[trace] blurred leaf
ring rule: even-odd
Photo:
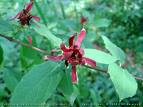
[[[117,93],[118,93],[120,100],[120,101],[124,99],[125,98],[131,97],[135,95],[137,90],[137,83],[133,76],[125,69],[123,69],[116,64],[114,63],[110,64],[109,65],[108,72],[113,83],[115,87]]]
[[[95,23],[94,21],[96,27],[99,27],[97,28],[102,27],[108,27],[110,23],[110,21],[109,20],[105,18],[100,18],[102,19],[95,19]]]
[[[95,105],[95,107],[100,107],[98,104],[97,96],[95,90],[93,89],[90,90],[91,97],[93,101],[93,102]]]
[[[106,49],[108,49],[113,56],[117,58],[117,59],[121,61],[121,63],[124,63],[126,57],[124,52],[118,47],[110,41],[107,37],[103,36],[102,37],[102,38],[104,41]]]
[[[115,62],[117,59],[109,54],[106,53],[99,50],[93,49],[84,49],[85,53],[85,55],[84,56],[92,59],[99,63],[108,64]]]
[[[18,59],[19,57],[17,50],[17,49],[18,48],[14,47],[14,43],[10,42],[7,40],[3,38],[0,38],[0,45],[2,46],[3,50],[3,67],[7,69],[2,69],[3,71],[3,79],[5,82],[6,87],[12,92],[17,84],[19,80],[21,77],[21,67]]]
[[[51,33],[45,25],[38,23],[37,24],[37,28],[36,26],[34,27],[33,27],[36,32],[45,37],[49,40],[50,40],[50,42],[54,45],[52,46],[59,47],[62,41],[62,40]]]
[[[6,85],[11,92],[13,92],[15,88],[18,83],[18,81],[14,74],[14,72],[12,70],[4,69],[3,74],[4,72],[4,77],[3,78],[5,82]]]
[[[3,34],[7,34],[13,31],[13,27],[12,26],[9,22],[9,21],[4,20],[0,18],[0,33]]]
[[[39,5],[35,0],[34,2],[35,6],[38,12],[41,17],[41,19],[42,19],[44,24],[47,25],[47,21]]]
[[[14,43],[11,42],[3,38],[0,38],[0,45],[2,46],[3,50],[3,65],[6,66],[12,67],[13,65],[18,66],[19,62],[17,61],[18,57],[17,49],[14,47]]]
[[[8,93],[3,89],[5,88],[4,84],[1,84],[0,87],[0,98],[8,95]]]
[[[11,99],[11,104],[37,104],[41,104],[45,102],[54,92],[62,77],[62,72],[63,74],[61,67],[62,69],[61,64],[60,64],[53,62],[50,61],[43,63],[39,65],[35,66],[25,75],[17,86],[15,90]],[[34,107],[34,105],[33,106],[31,105],[31,107]]]
[[[0,47],[0,66],[3,60],[3,50],[1,46]]]

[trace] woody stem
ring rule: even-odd
[[[45,50],[41,49],[33,46],[25,43],[19,40],[15,39],[11,37],[10,37],[0,34],[0,37],[2,37],[12,42],[18,43],[19,44],[28,48],[30,48],[36,51],[38,51],[45,54],[50,54]]]
[[[99,71],[103,73],[107,73],[109,71],[106,69],[102,69],[96,66],[95,68],[85,65],[84,66],[86,67],[94,70]],[[136,80],[143,81],[143,79],[132,74],[132,75]]]
[[[31,49],[42,53],[48,55],[50,55],[50,53],[45,50],[38,48],[23,42],[19,40],[15,39],[11,37],[6,36],[2,34],[0,34],[0,37],[2,37],[12,42],[18,43],[19,44],[28,48],[32,48]],[[107,73],[107,69],[102,69],[96,66],[95,68],[89,67],[91,66],[84,65],[85,67],[99,71],[105,73]],[[132,74],[135,78],[136,80],[143,81],[143,79]]]

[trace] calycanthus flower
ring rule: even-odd
[[[40,21],[40,18],[36,16],[31,15],[30,11],[32,8],[33,4],[33,0],[30,0],[30,4],[29,2],[26,7],[21,11],[13,18],[12,19],[12,20],[17,18],[18,19],[19,19],[20,24],[23,25],[30,25],[30,21],[32,18],[37,21]]]
[[[84,28],[83,28],[79,34],[76,41],[74,41],[75,37],[75,35],[72,35],[69,39],[69,45],[67,48],[64,43],[61,43],[60,47],[63,52],[63,54],[58,56],[46,56],[45,55],[44,60],[50,60],[54,61],[65,60],[65,63],[67,67],[69,63],[70,65],[71,63],[72,68],[72,72],[71,74],[72,78],[72,82],[75,83],[77,83],[78,79],[77,81],[76,65],[81,65],[88,64],[92,67],[95,67],[96,66],[96,62],[93,60],[89,58],[84,57],[84,50],[81,48],[80,47],[83,40],[85,36],[86,32]]]

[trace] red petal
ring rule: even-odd
[[[63,59],[63,56],[61,55],[59,56],[46,56],[45,55],[44,60],[47,60],[58,61]]]
[[[72,46],[74,41],[75,35],[72,35],[69,39],[69,47],[71,47]]]
[[[76,70],[76,66],[74,64],[72,67],[72,83],[75,83],[73,84],[77,83],[77,77]]]
[[[31,0],[30,2],[27,6],[25,10],[26,10],[27,13],[30,11],[33,5],[33,2]]]
[[[87,31],[83,28],[78,36],[77,41],[75,43],[76,46],[80,47],[81,44],[85,36],[86,32]]]
[[[63,53],[64,59],[65,60],[69,59],[69,56],[70,58],[73,52],[65,52]]]
[[[83,56],[84,55],[84,51],[81,47],[79,50],[79,53]]]
[[[23,14],[23,11],[19,12],[14,18],[10,19],[13,20],[19,17]]]
[[[40,21],[40,18],[36,16],[32,16],[32,18],[36,21]]]
[[[90,67],[96,67],[96,62],[93,60],[89,58],[84,58],[86,57],[82,58],[86,61],[84,62],[88,64],[92,66]]]
[[[32,44],[32,42],[33,42],[31,37],[29,36],[27,36],[29,43]]]
[[[61,43],[60,47],[62,51],[67,52],[71,51],[66,47],[64,43]]]

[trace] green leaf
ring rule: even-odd
[[[110,53],[114,56],[119,60],[120,60],[122,64],[125,60],[126,56],[124,52],[118,47],[109,40],[106,36],[102,36],[102,38],[104,41],[106,49],[108,49]]]
[[[85,53],[85,55],[84,56],[92,59],[99,63],[108,64],[115,62],[117,59],[109,54],[106,53],[99,50],[93,49],[84,49]]]
[[[3,67],[8,69],[2,69],[3,71],[3,78],[6,86],[12,93],[15,88],[21,77],[21,72],[18,71],[21,71],[21,67],[19,62],[19,58],[18,60],[19,56],[17,50],[18,49],[14,47],[14,43],[10,42],[7,40],[3,38],[0,38],[0,45],[2,46],[3,50]]]
[[[70,102],[72,95],[73,91],[73,87],[71,79],[71,74],[70,76],[71,71],[70,73],[71,69],[69,69],[71,68],[67,69],[64,73],[63,77],[58,87],[58,88],[63,94],[70,103],[71,101]],[[66,85],[66,89],[65,87]],[[73,102],[73,101],[72,100],[72,102]]]
[[[63,71],[62,73],[61,65],[63,64],[59,64],[54,62],[49,61],[44,63],[43,63],[39,65],[35,66],[22,78],[20,82],[17,86],[15,90],[11,99],[11,104],[41,104],[45,102],[55,91],[62,77]],[[33,105],[31,105],[31,107],[36,107]]]
[[[45,37],[49,40],[50,40],[51,44],[52,42],[55,47],[59,47],[62,41],[62,40],[51,33],[45,25],[38,23],[37,24],[37,28],[36,26],[32,28],[36,31],[36,32]]]
[[[20,51],[20,55],[22,68],[26,68],[35,64],[40,64],[42,62],[42,58],[40,58],[39,54],[40,53],[36,51],[31,49],[32,48],[28,48],[24,46],[21,46]],[[35,46],[37,46],[36,43],[35,38],[32,38],[33,42],[32,44]],[[22,40],[26,43],[28,43],[28,41],[26,39]]]
[[[12,68],[17,68],[18,70],[19,66],[19,62],[17,61],[18,59],[18,54],[17,50],[14,46],[14,43],[11,42],[3,38],[0,38],[0,44],[3,50],[3,65],[6,66],[12,67],[13,65],[16,66]]]
[[[104,18],[100,19],[96,19],[94,23],[95,23],[95,26],[99,28],[100,27],[108,27],[110,23],[110,21],[108,19]]]
[[[4,72],[4,77],[3,77],[6,85],[11,92],[13,92],[15,88],[18,83],[19,82],[15,76],[13,71],[12,70],[4,69],[3,74]]]
[[[3,50],[1,46],[0,47],[0,66],[3,60]]]
[[[0,18],[0,33],[8,35],[6,34],[8,34],[12,32],[13,31],[13,27],[12,26],[9,22],[9,21],[4,20]]]
[[[68,97],[72,94],[73,90],[73,86],[72,85],[70,71],[68,70],[66,71],[65,71],[62,79],[60,83],[58,89],[59,87],[60,91],[62,91],[63,94],[67,97]],[[66,85],[66,89],[65,87]],[[71,70],[71,69],[70,68],[70,70]]]
[[[73,91],[72,95],[71,95],[69,100],[71,105],[73,106],[74,102],[78,96],[79,95],[79,91],[77,87],[75,86],[73,86]]]
[[[0,100],[2,96],[3,97],[8,96],[8,94],[5,90],[5,86],[6,85],[2,84],[0,86]]]
[[[120,101],[125,98],[131,97],[135,95],[137,90],[137,83],[133,76],[125,69],[123,69],[116,64],[114,62],[113,64],[109,64],[108,72],[113,83],[115,87],[117,93],[118,93],[120,100]]]

